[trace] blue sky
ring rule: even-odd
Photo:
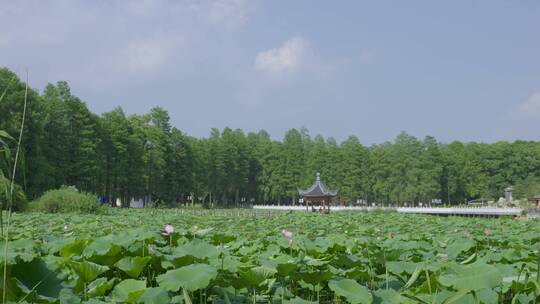
[[[48,81],[68,80],[74,94],[82,98],[94,112],[101,113],[120,105],[129,113],[144,113],[154,106],[162,106],[169,111],[173,125],[193,136],[208,136],[210,128],[240,128],[246,131],[267,130],[276,139],[281,139],[287,129],[305,126],[314,135],[332,136],[339,140],[355,134],[366,145],[391,140],[402,130],[418,137],[430,135],[445,143],[454,140],[489,142],[521,139],[540,140],[540,2],[535,0],[371,1],[263,1],[252,0],[149,1],[15,1],[0,0],[0,64],[22,75],[25,68],[30,69],[30,84],[41,91]]]

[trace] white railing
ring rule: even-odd
[[[422,207],[405,207],[401,208],[396,208],[397,212],[402,213],[429,214],[467,215],[491,215],[496,216],[507,215],[509,216],[514,215],[518,215],[522,213],[522,209],[518,208],[508,208],[486,207],[441,207],[428,208]]]
[[[311,211],[311,206],[307,210],[305,206],[297,205],[254,205],[253,207],[254,209],[273,210],[281,210],[302,211]],[[349,206],[330,206],[331,211],[360,211],[383,210],[394,210],[397,208],[391,207],[371,207]],[[318,211],[320,207],[316,206],[318,207],[314,207],[315,210]]]
[[[510,216],[514,215],[518,215],[522,213],[522,208],[513,208],[483,207],[467,207],[463,206],[449,207],[379,207],[375,206],[373,207],[351,206],[330,206],[331,211],[362,211],[385,210],[394,210],[400,213],[417,214],[430,214],[453,215],[486,215],[501,216],[506,215]],[[309,211],[311,211],[311,207],[307,210],[305,206],[295,205],[254,205],[253,209],[272,210]],[[316,212],[319,207],[315,207]]]

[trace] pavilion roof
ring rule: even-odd
[[[336,196],[338,192],[338,190],[330,190],[320,179],[320,173],[316,173],[316,179],[313,185],[309,188],[304,190],[300,189],[298,189],[299,195],[303,197],[315,197],[332,196]]]

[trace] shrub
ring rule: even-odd
[[[38,199],[30,203],[28,209],[32,211],[38,211],[52,213],[63,212],[90,213],[96,213],[101,209],[98,201],[97,196],[87,193],[78,191],[78,189],[73,186],[62,186],[60,189],[47,191]]]

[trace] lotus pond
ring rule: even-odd
[[[538,303],[540,296],[539,276],[540,222],[531,220],[497,219],[403,215],[391,212],[338,212],[327,215],[298,212],[255,212],[237,210],[201,211],[172,209],[118,210],[113,208],[100,215],[50,214],[29,213],[13,214],[7,249],[4,242],[0,243],[2,267],[6,266],[5,296],[7,301],[25,303],[333,303]]]

